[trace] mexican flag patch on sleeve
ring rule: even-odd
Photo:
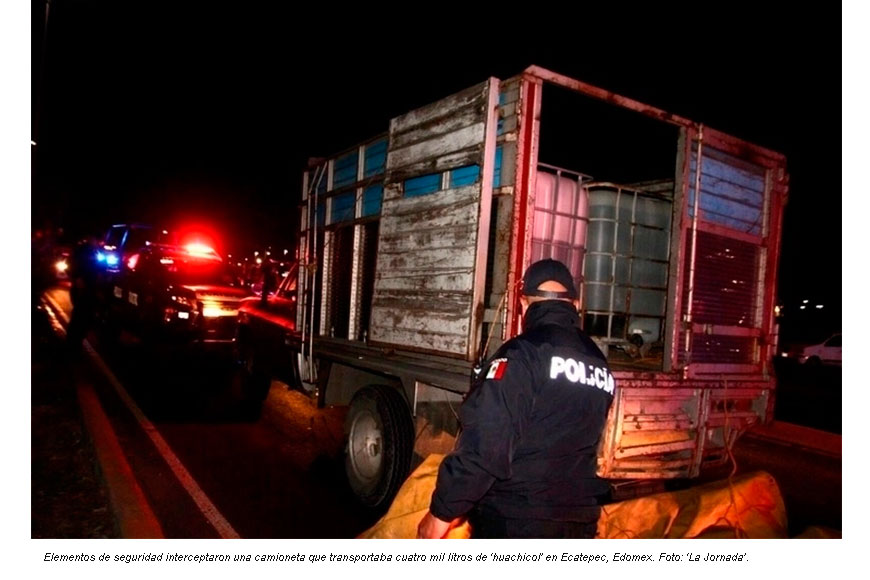
[[[485,378],[488,379],[500,380],[506,370],[508,362],[509,361],[505,358],[494,359],[491,364]]]

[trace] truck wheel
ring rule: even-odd
[[[356,393],[352,400],[345,424],[347,440],[345,467],[351,489],[362,503],[371,508],[387,507],[408,475],[413,450],[414,436],[413,423],[406,403],[399,392],[394,388],[382,385],[366,386]]]

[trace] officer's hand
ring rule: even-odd
[[[427,511],[426,515],[422,519],[418,526],[417,533],[417,538],[422,539],[439,539],[445,537],[451,526],[452,522],[444,521],[436,517]]]

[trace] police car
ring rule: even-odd
[[[153,243],[172,243],[173,235],[167,230],[148,224],[133,223],[135,224],[116,224],[109,227],[100,243],[97,251],[96,260],[102,269],[110,273],[116,273],[121,271],[129,257],[142,248]]]
[[[195,243],[183,246],[162,244],[150,244],[127,256],[120,273],[112,283],[109,315],[116,329],[125,328],[145,339],[179,339],[185,341],[216,342],[231,342],[235,336],[236,318],[241,301],[251,294],[234,277],[224,261],[212,248]]]

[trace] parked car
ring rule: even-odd
[[[824,341],[816,344],[802,345],[798,345],[782,352],[781,356],[794,361],[800,364],[817,365],[831,365],[842,366],[842,338],[840,333],[833,335]]]

